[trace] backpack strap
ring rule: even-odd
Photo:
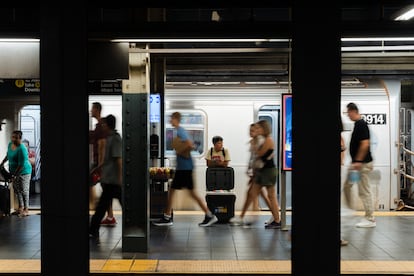
[[[213,151],[213,147],[211,147],[210,152],[210,157],[212,158]],[[224,158],[225,158],[225,151],[223,147],[222,149],[222,153]]]

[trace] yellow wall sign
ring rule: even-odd
[[[15,83],[16,87],[20,88],[24,87],[25,83],[25,81],[20,79],[16,80],[15,79]]]

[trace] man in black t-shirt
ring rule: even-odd
[[[364,219],[355,226],[364,228],[371,227],[375,227],[376,223],[374,215],[374,208],[372,190],[369,180],[369,174],[373,168],[373,160],[370,149],[370,133],[368,125],[363,119],[356,104],[351,102],[347,106],[348,117],[354,122],[354,128],[351,137],[349,148],[350,156],[351,154],[352,163],[349,169],[351,171],[359,173],[358,189],[358,193],[363,205],[365,212]],[[348,204],[350,201],[351,193],[351,189],[354,182],[351,182],[351,173],[348,173],[346,181],[344,185],[344,191]]]

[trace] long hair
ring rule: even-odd
[[[267,137],[268,136],[271,134],[271,130],[270,125],[267,120],[259,120],[256,124],[260,126],[263,130],[263,135]]]

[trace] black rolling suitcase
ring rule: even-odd
[[[10,215],[10,190],[7,182],[3,184],[0,184],[0,215]]]
[[[0,185],[0,215],[10,215],[10,204],[11,206],[10,198],[10,194],[9,181],[10,181],[12,177],[10,173],[3,167],[5,166],[0,166],[0,183],[1,181]]]
[[[235,211],[235,201],[236,197],[233,192],[207,192],[206,199],[207,205],[211,212],[215,214],[218,219],[218,223],[228,223],[231,218],[234,217]]]
[[[234,187],[234,170],[232,167],[220,168],[212,168],[208,167],[206,171],[206,187],[207,191],[224,190],[232,190]]]
[[[232,167],[220,168],[210,168],[208,167],[206,171],[206,199],[207,205],[211,212],[215,214],[218,219],[218,223],[226,223],[234,216],[235,202],[236,196],[232,191],[234,187],[234,170]]]

